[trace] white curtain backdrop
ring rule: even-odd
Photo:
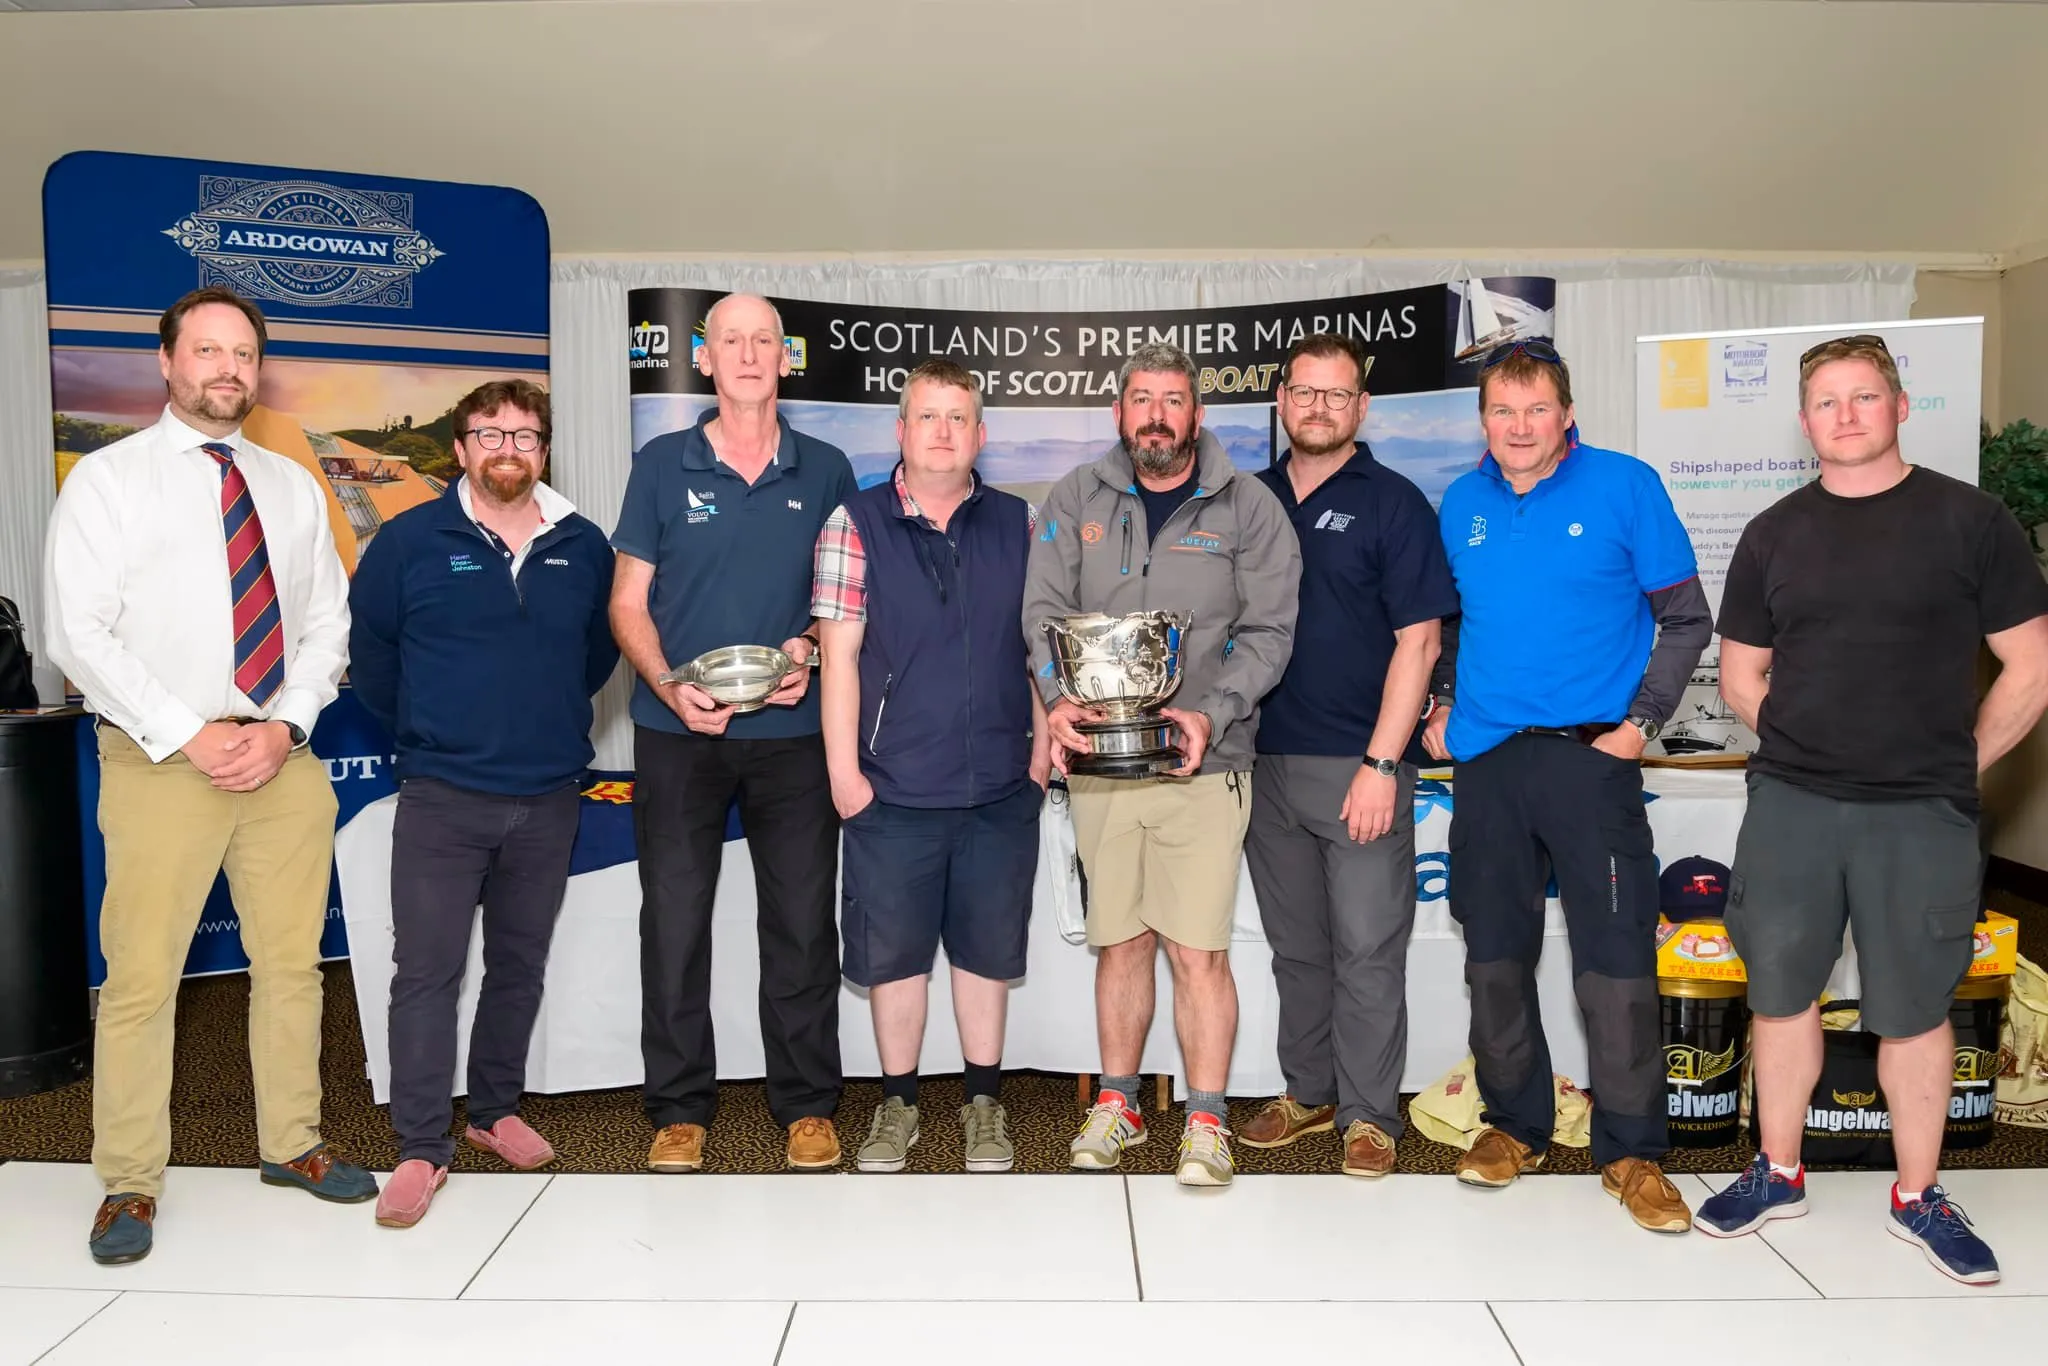
[[[630,462],[625,295],[632,288],[663,285],[731,289],[836,302],[994,310],[1162,309],[1327,298],[1493,274],[1544,274],[1558,279],[1558,343],[1572,364],[1581,426],[1589,441],[1629,451],[1634,447],[1634,338],[1651,333],[1807,324],[1862,323],[1907,317],[1914,299],[1913,266],[1864,264],[1774,265],[1696,260],[1526,261],[1353,258],[1324,260],[1220,261],[701,262],[561,260],[553,265],[551,358],[556,434],[552,481],[607,531],[615,522]],[[20,603],[39,642],[42,535],[54,491],[45,293],[41,271],[0,272],[0,592]],[[631,767],[630,727],[624,716],[631,675],[623,668],[600,700],[596,738],[600,768]],[[45,673],[38,681],[50,692],[56,680]]]
[[[1580,426],[1588,441],[1629,452],[1635,447],[1635,338],[1656,333],[1841,322],[1847,324],[1906,318],[1915,297],[1913,266],[1856,264],[1786,265],[1655,259],[1566,262],[1350,258],[1326,260],[1187,262],[708,262],[557,261],[553,271],[552,383],[556,412],[553,481],[582,511],[608,529],[614,524],[630,463],[626,291],[655,286],[697,287],[844,303],[999,310],[1157,309],[1239,305],[1348,296],[1487,275],[1546,275],[1557,279],[1557,342],[1571,364]],[[599,768],[631,768],[631,728],[624,710],[632,675],[623,667],[600,699],[595,735]]]
[[[22,610],[31,648],[37,653],[35,683],[44,702],[60,701],[61,681],[41,647],[43,529],[55,495],[54,450],[45,292],[42,273],[38,271],[0,271],[0,595],[13,599]]]

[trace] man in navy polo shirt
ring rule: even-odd
[[[451,1093],[457,1054],[457,1002],[478,905],[482,904],[485,971],[467,1059],[468,1141],[527,1171],[553,1160],[553,1149],[518,1114],[552,933],[570,872],[582,779],[591,759],[592,698],[619,661],[605,615],[614,565],[602,531],[540,479],[549,452],[550,398],[529,381],[487,383],[457,402],[452,421],[463,474],[442,497],[394,518],[371,540],[352,583],[351,675],[355,693],[395,740],[400,789],[392,847],[393,974],[390,1001],[391,1122],[400,1143],[400,1164],[378,1198],[377,1223],[408,1228],[425,1215],[452,1162]]]
[[[1034,516],[1027,502],[984,485],[973,465],[986,436],[974,378],[953,361],[933,360],[912,369],[902,390],[897,428],[901,459],[890,481],[861,491],[833,514],[818,542],[813,606],[822,637],[821,710],[834,800],[845,823],[842,922],[845,977],[869,990],[885,1094],[856,1160],[862,1172],[901,1171],[920,1133],[918,1071],[935,953],[944,943],[965,1074],[962,1126],[965,1168],[971,1172],[1007,1171],[1015,1159],[999,1088],[1009,982],[1024,975],[1041,807],[1051,767],[1044,714],[1018,628]]]
[[[647,1165],[660,1172],[697,1171],[716,1104],[716,1061],[710,1005],[712,915],[729,803],[736,799],[754,865],[760,923],[760,1010],[770,1110],[788,1132],[787,1162],[800,1170],[837,1166],[841,1150],[832,1120],[841,1088],[838,1018],[839,962],[833,905],[839,831],[808,667],[795,670],[762,710],[738,716],[695,687],[656,680],[710,649],[739,644],[775,644],[803,665],[816,647],[810,611],[813,549],[826,518],[857,491],[844,453],[795,431],[777,412],[777,380],[790,371],[782,322],[767,300],[738,294],[722,298],[707,314],[699,364],[716,389],[718,405],[692,428],[650,440],[636,456],[612,543],[619,555],[610,619],[621,648],[639,676],[630,708],[635,725],[635,826],[641,884],[644,1106],[656,1133]]]
[[[1285,362],[1277,404],[1291,449],[1260,476],[1290,516],[1303,552],[1296,649],[1278,686],[1262,701],[1251,815],[1245,847],[1279,992],[1279,1057],[1289,1092],[1270,1102],[1239,1134],[1246,1146],[1275,1149],[1334,1126],[1342,1136],[1344,1173],[1371,1178],[1392,1171],[1401,1124],[1397,1094],[1406,1054],[1405,960],[1416,903],[1412,744],[1439,650],[1441,620],[1459,605],[1431,506],[1414,483],[1378,463],[1358,433],[1369,403],[1363,349],[1351,338],[1317,333],[1294,343]]]
[[[1555,1124],[1552,1072],[1534,978],[1543,943],[1545,877],[1554,873],[1564,906],[1578,1000],[1587,1029],[1594,1112],[1591,1150],[1605,1187],[1645,1229],[1682,1233],[1691,1215],[1659,1164],[1668,1149],[1653,942],[1660,897],[1638,758],[1674,710],[1709,635],[1711,621],[1688,538],[1655,471],[1630,456],[1577,443],[1567,365],[1546,341],[1497,347],[1481,365],[1479,402],[1489,453],[1448,489],[1441,506],[1441,532],[1462,603],[1452,705],[1428,723],[1431,752],[1458,761],[1450,855],[1452,911],[1465,933],[1473,1053],[1487,1122],[1456,1174],[1467,1184],[1500,1188],[1540,1164]]]

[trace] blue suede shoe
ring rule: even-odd
[[[1956,1281],[1974,1286],[1995,1283],[2002,1277],[1995,1255],[1972,1227],[1968,1218],[1940,1185],[1927,1187],[1921,1199],[1903,1206],[1892,1205],[1888,1230],[1895,1236],[1922,1249],[1931,1264]]]
[[[1768,1157],[1760,1153],[1730,1185],[1704,1202],[1694,1216],[1694,1227],[1714,1237],[1736,1237],[1751,1232],[1767,1221],[1804,1216],[1808,1211],[1803,1176],[1796,1182],[1772,1171]]]
[[[337,1158],[324,1143],[286,1164],[263,1162],[260,1166],[261,1181],[268,1184],[301,1188],[321,1199],[338,1203],[358,1203],[374,1199],[379,1194],[375,1178],[369,1171]]]
[[[96,1215],[88,1245],[94,1260],[102,1265],[119,1265],[140,1261],[150,1253],[153,1243],[153,1222],[156,1204],[154,1198],[140,1195],[123,1194],[105,1197]]]

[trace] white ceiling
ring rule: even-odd
[[[2048,6],[1935,0],[1173,0],[480,0],[437,4],[197,0],[149,12],[0,14],[0,261],[40,255],[40,175],[63,152],[93,148],[516,185],[542,200],[560,253],[993,253],[1571,250],[1999,254],[2048,241]],[[11,0],[19,8],[81,7],[61,0]]]

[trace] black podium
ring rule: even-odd
[[[39,713],[0,713],[0,1099],[52,1090],[81,1079],[88,1074],[91,1047],[76,746],[80,712],[65,710]]]

